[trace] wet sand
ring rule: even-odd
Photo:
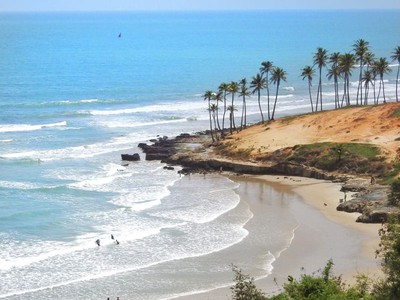
[[[344,195],[340,190],[340,184],[330,182],[300,177],[270,176],[264,175],[262,176],[249,176],[231,177],[231,179],[240,182],[240,186],[237,191],[243,202],[247,203],[254,216],[253,220],[246,227],[253,239],[261,232],[269,229],[267,220],[263,219],[263,211],[272,207],[268,197],[274,196],[275,200],[274,207],[278,206],[286,213],[293,214],[297,223],[293,239],[288,248],[280,253],[273,265],[272,274],[264,278],[256,278],[257,287],[261,289],[268,295],[278,293],[287,279],[288,274],[298,279],[303,273],[312,274],[324,267],[329,259],[333,259],[334,265],[333,271],[335,275],[341,275],[346,283],[354,283],[356,274],[361,273],[374,277],[381,275],[379,263],[375,258],[375,251],[378,246],[379,240],[378,231],[381,225],[375,224],[362,224],[354,222],[358,215],[335,211],[336,207]],[[178,298],[181,299],[231,299],[231,292],[228,286],[210,291]],[[271,185],[275,189],[275,195],[268,194]],[[240,257],[236,257],[232,263],[240,265]],[[282,225],[286,220],[282,216]],[[246,269],[243,273],[249,273]],[[350,195],[346,195],[348,200]]]

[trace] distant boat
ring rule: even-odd
[[[120,39],[122,35],[120,32],[118,36]]]

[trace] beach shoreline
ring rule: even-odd
[[[226,172],[224,175],[241,184],[250,187],[255,184],[272,186],[283,193],[293,193],[299,197],[292,202],[299,224],[295,231],[294,237],[288,248],[281,252],[274,263],[272,272],[269,276],[262,278],[256,278],[255,284],[267,295],[275,294],[281,291],[288,275],[298,278],[303,274],[313,274],[324,267],[328,260],[332,259],[334,263],[333,273],[337,276],[341,276],[346,284],[355,284],[357,274],[364,274],[372,278],[376,278],[382,274],[379,261],[374,256],[379,243],[378,231],[380,224],[370,224],[356,223],[357,213],[351,214],[337,211],[336,207],[344,193],[340,191],[340,184],[328,181],[300,177],[267,175],[234,175]],[[180,300],[197,299],[230,299],[231,293],[229,286],[208,291],[175,298]],[[261,217],[258,212],[260,204],[253,199],[248,199],[249,195],[242,189],[238,188],[238,193],[242,201],[246,202],[256,217]],[[256,193],[260,195],[250,195],[255,198],[262,197],[260,188]]]

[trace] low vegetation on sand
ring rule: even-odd
[[[275,295],[268,297],[257,287],[253,278],[245,274],[241,270],[234,266],[233,268],[235,284],[231,288],[233,300],[246,300],[250,299],[255,300],[285,300],[294,299],[298,300],[307,299],[332,299],[355,300],[363,299],[366,300],[391,300],[400,299],[400,227],[398,219],[391,218],[388,223],[383,225],[380,231],[381,240],[380,247],[376,254],[382,259],[382,268],[384,275],[382,279],[373,280],[364,275],[357,276],[357,283],[353,286],[349,286],[344,283],[340,276],[334,276],[332,271],[334,263],[329,260],[325,267],[316,275],[311,275],[303,274],[300,279],[296,279],[289,275],[287,281],[283,286],[279,288],[281,292]]]

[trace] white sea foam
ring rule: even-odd
[[[26,190],[42,188],[43,186],[34,183],[28,182],[24,182],[8,181],[0,180],[0,187],[5,188],[15,189]],[[48,188],[50,188],[50,186],[45,186]]]
[[[39,130],[47,128],[58,127],[63,126],[67,126],[67,122],[65,121],[61,121],[61,122],[46,124],[39,124],[35,125],[29,124],[4,124],[0,125],[0,132],[15,132],[34,131]]]
[[[13,141],[13,139],[2,139],[4,140],[0,140],[1,143],[8,143]]]

